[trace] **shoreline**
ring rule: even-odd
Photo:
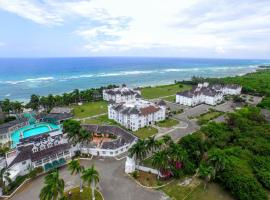
[[[127,83],[127,86],[134,87],[146,88],[149,87],[158,87],[162,86],[171,85],[175,84],[175,81],[180,82],[180,83],[184,81],[190,81],[192,77],[189,78],[181,80],[174,80],[162,81],[167,83],[162,83],[158,82],[155,84],[144,84],[133,86],[131,85],[133,84],[128,85]],[[255,73],[261,70],[265,70],[270,69],[270,66],[266,65],[266,66],[261,65],[257,65],[254,69],[249,72],[244,73],[235,75],[233,76],[214,77],[211,77],[207,76],[203,78],[215,78],[220,79],[229,77],[233,77],[244,76],[248,74]],[[23,103],[23,105],[27,104],[30,100],[30,94],[29,98],[25,99],[14,99],[8,98],[8,95],[6,98],[0,99],[0,101],[2,101],[6,99],[8,99],[12,101],[18,101]],[[96,89],[99,87],[90,87],[88,88],[74,88],[75,91],[75,89],[79,89],[81,91],[89,89]],[[65,93],[71,93],[73,90],[69,90],[69,91],[59,93],[55,93],[53,94],[54,96],[58,95],[62,95]],[[36,95],[40,96],[40,97],[49,95],[50,93],[46,94],[48,95]],[[110,83],[109,83],[106,85],[100,87],[105,87],[108,85],[110,85]],[[196,76],[199,77],[201,76]],[[119,85],[121,85],[120,83]]]

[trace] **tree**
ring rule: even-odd
[[[40,200],[56,200],[59,198],[63,197],[64,191],[64,180],[59,178],[59,172],[57,171],[53,171],[45,177],[45,182],[44,180],[45,185],[42,189],[39,196]]]
[[[81,128],[80,122],[73,120],[68,120],[64,122],[63,125],[64,132],[67,133],[68,140],[74,143],[74,144],[78,142],[79,138],[79,135]]]
[[[27,107],[32,109],[33,110],[38,110],[40,103],[40,97],[37,95],[33,94],[32,96],[31,94],[30,101],[27,105]]]
[[[150,136],[146,141],[146,149],[148,152],[152,152],[154,149],[155,151],[158,146],[158,144],[155,139],[155,136]]]
[[[162,151],[155,153],[152,158],[152,165],[157,168],[159,172],[158,174],[158,178],[160,177],[160,173],[161,171],[165,171],[168,167],[168,162],[169,164],[168,157],[168,156],[165,151]]]
[[[216,148],[211,150],[210,150],[208,154],[208,158],[207,162],[215,169],[216,173],[224,170],[228,164],[228,162],[229,162],[225,153],[225,152],[220,149]]]
[[[209,182],[215,177],[215,171],[213,167],[211,166],[206,165],[206,163],[202,162],[199,167],[199,172],[198,170],[199,176],[200,177],[204,179],[204,190],[206,190],[207,184]]]
[[[130,157],[134,157],[135,155],[135,160],[138,161],[139,161],[145,157],[146,155],[146,144],[144,140],[139,139],[136,144],[133,145],[129,150],[129,155]]]
[[[95,200],[95,189],[96,185],[99,181],[99,174],[97,170],[95,169],[93,165],[92,164],[91,168],[89,168],[85,170],[83,170],[82,175],[82,177],[83,181],[87,183],[88,187],[92,186],[91,187],[92,191],[92,200]]]
[[[9,176],[10,175],[9,172],[6,172],[6,168],[4,168],[0,170],[0,186],[2,189],[6,189],[4,188],[6,187],[5,180],[9,183],[11,183],[12,182]]]
[[[83,190],[82,185],[81,173],[83,170],[84,169],[82,165],[81,167],[79,160],[72,160],[70,163],[69,161],[68,168],[71,172],[71,176],[72,175],[74,174],[79,176],[80,180],[80,191],[82,191]]]
[[[84,142],[89,143],[89,141],[91,141],[93,137],[93,134],[88,131],[84,129],[80,129],[78,139],[79,142]]]

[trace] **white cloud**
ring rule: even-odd
[[[269,42],[270,24],[270,5],[268,1],[242,1],[222,0],[218,1],[212,0],[196,0],[192,1],[186,0],[135,0],[93,0],[89,1],[61,0],[45,0],[41,3],[37,1],[23,0],[0,0],[0,8],[18,15],[33,21],[39,24],[52,25],[64,25],[70,21],[77,19],[83,23],[77,26],[73,33],[85,40],[85,48],[93,52],[114,51],[114,52],[129,51],[141,49],[162,49],[171,48],[180,52],[184,52],[193,51],[197,49],[202,49],[224,55],[233,51],[242,51],[251,49],[270,52]]]

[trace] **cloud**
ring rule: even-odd
[[[54,26],[64,26],[69,23],[73,23],[74,29],[72,32],[75,37],[79,37],[83,39],[84,43],[83,47],[88,51],[93,52],[119,52],[128,51],[132,52],[151,49],[166,52],[167,48],[173,51],[187,54],[191,52],[212,52],[216,54],[226,55],[236,51],[251,51],[249,50],[270,52],[270,40],[269,36],[270,30],[270,6],[269,1],[265,0],[257,1],[250,0],[244,1],[222,0],[218,1],[214,0],[196,0],[192,1],[184,0],[169,0],[165,1],[161,0],[115,0],[111,1],[105,0],[45,0],[41,1],[27,0],[0,0],[0,9],[10,12],[39,24]]]

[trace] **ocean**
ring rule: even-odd
[[[250,72],[256,71],[258,65],[269,64],[269,60],[218,59],[179,58],[145,58],[123,57],[93,57],[89,58],[0,58],[0,100],[7,98],[14,100],[24,101],[28,100],[31,94],[45,95],[52,94],[61,94],[65,92],[69,92],[76,88],[81,89],[85,89],[95,87],[105,86],[109,84],[120,84],[124,83],[131,87],[154,85],[169,84],[174,82],[174,80],[189,80],[192,76],[213,77],[220,77],[240,75]]]

